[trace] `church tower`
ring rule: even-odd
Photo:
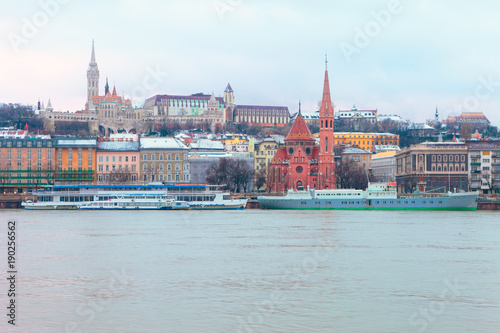
[[[92,45],[91,60],[89,64],[89,67],[87,71],[87,98],[86,111],[94,110],[93,101],[93,96],[99,96],[99,71],[98,66],[95,60],[94,40],[92,41]]]
[[[325,72],[323,93],[321,105],[319,113],[320,121],[320,139],[319,164],[319,173],[320,171],[319,186],[320,189],[332,189],[336,188],[335,167],[334,140],[334,109],[331,100],[327,65],[327,61],[325,58]]]

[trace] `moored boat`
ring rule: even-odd
[[[94,209],[119,210],[143,209],[144,210],[183,210],[190,209],[190,206],[185,201],[176,201],[173,197],[159,193],[117,193],[101,192],[95,199],[94,201],[85,202],[78,206],[78,209],[90,210]]]
[[[297,191],[291,190],[284,196],[262,196],[258,197],[258,201],[262,208],[267,209],[333,209],[356,210],[477,210],[477,204],[478,192],[417,193],[398,197],[396,187],[396,183],[371,183],[366,190],[347,190],[343,189],[325,190],[319,190],[309,189],[305,191]]]

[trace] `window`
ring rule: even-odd
[[[116,157],[114,155],[112,158],[112,162],[115,162],[116,161]]]
[[[156,158],[155,154],[151,154],[151,161],[157,160],[156,159]]]
[[[436,160],[436,156],[434,155],[433,154],[431,158],[432,162],[435,162]]]
[[[159,154],[159,159],[160,161],[164,160],[164,154]]]
[[[178,171],[180,170],[180,164],[176,163],[175,166],[175,170]]]
[[[171,160],[171,154],[168,154],[167,156],[167,160]]]
[[[122,162],[122,156],[119,156],[119,162]]]
[[[147,164],[143,164],[143,171],[147,171]]]
[[[167,164],[167,171],[171,171],[172,170],[172,166],[169,162],[169,164]]]
[[[103,156],[99,156],[98,160],[99,162],[103,162]]]
[[[147,154],[143,154],[143,161],[147,161]]]
[[[180,155],[179,154],[175,154],[175,160],[180,160]]]
[[[136,169],[136,165],[132,165],[132,171],[138,171]]]
[[[159,165],[159,170],[162,171],[164,170],[164,164],[162,163],[160,164]]]
[[[136,162],[136,156],[132,156],[131,160],[132,158],[132,162]]]
[[[106,162],[109,162],[109,156],[106,156]]]
[[[103,171],[103,165],[99,165],[98,170],[99,171]]]

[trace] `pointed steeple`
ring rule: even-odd
[[[320,110],[320,116],[332,116],[334,115],[333,108],[331,101],[328,72],[327,65],[327,61],[325,58],[325,72],[324,83],[322,100]]]
[[[216,100],[213,90],[210,98],[210,102],[216,102]]]
[[[52,111],[53,109],[53,107],[52,107],[50,98],[49,98],[46,110],[48,111]]]
[[[115,97],[117,96],[116,88],[114,85],[112,96],[116,96]]]
[[[92,41],[92,46],[91,59],[91,63],[95,63],[96,62],[95,57],[94,41],[94,38]]]
[[[299,107],[298,116],[301,116],[302,118],[301,109],[301,103],[299,99]]]
[[[108,78],[106,78],[105,93],[106,96],[109,92],[109,89]]]
[[[437,104],[436,106],[435,119],[438,120],[439,116]]]
[[[228,83],[226,89],[225,88],[224,92],[233,92],[233,90],[230,84],[231,83]]]

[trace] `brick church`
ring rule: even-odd
[[[320,119],[320,139],[318,144],[316,140],[312,135],[301,113],[299,104],[299,113],[294,121],[290,130],[285,140],[284,146],[279,149],[270,163],[267,182],[269,192],[281,192],[289,189],[300,190],[307,189],[307,187],[317,189],[332,189],[336,188],[335,169],[334,144],[334,112],[331,100],[328,73],[327,67],[325,70],[323,93],[319,115]]]

